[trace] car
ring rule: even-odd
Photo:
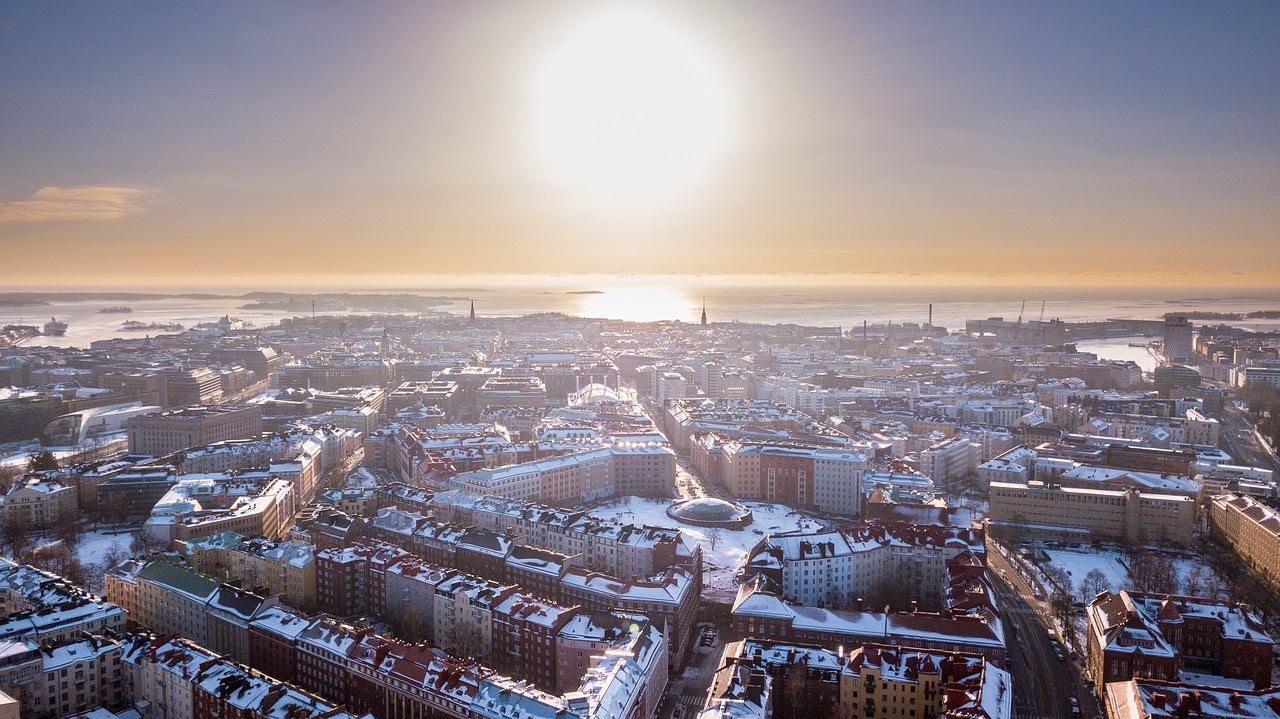
[[[1070,697],[1070,701],[1071,711],[1073,719],[1078,719],[1082,716],[1078,700],[1074,697]]]

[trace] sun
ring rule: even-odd
[[[568,32],[538,66],[535,81],[534,133],[540,161],[550,178],[598,207],[614,210],[647,210],[679,198],[704,179],[725,147],[728,129],[726,84],[714,62],[696,41],[667,19],[639,8],[611,8],[586,18]]]

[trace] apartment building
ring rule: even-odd
[[[79,505],[76,485],[53,479],[43,474],[29,474],[16,480],[4,497],[3,504],[5,520],[19,526],[24,526],[36,529],[46,528],[68,521],[75,522],[79,521]]]
[[[1207,519],[1212,537],[1230,548],[1255,572],[1274,587],[1280,587],[1280,513],[1249,496],[1229,493],[1211,497],[1207,504]]]
[[[788,600],[801,605],[834,608],[851,608],[863,600],[868,606],[903,605],[907,596],[921,609],[936,611],[941,609],[950,580],[949,561],[963,555],[970,555],[980,562],[985,562],[984,531],[977,529],[896,523],[868,523],[859,527],[826,532],[798,532],[768,535],[748,552],[742,571],[743,579],[764,575],[780,589]]]
[[[265,537],[247,538],[232,531],[208,535],[181,543],[182,550],[197,572],[208,575],[223,575],[229,580],[238,580],[243,586],[262,588],[270,595],[279,596],[284,602],[308,611],[316,609],[316,577],[315,546],[301,542],[273,540]]]
[[[1195,522],[1196,500],[1186,496],[1126,490],[1101,490],[1062,486],[1035,481],[1024,484],[992,482],[989,493],[988,531],[1007,530],[1069,541],[1111,540],[1134,544],[1159,543],[1186,546],[1190,543]]]
[[[199,447],[226,440],[243,439],[258,436],[262,431],[261,407],[254,405],[239,407],[223,406],[191,407],[129,418],[128,423],[129,451],[134,454],[161,456],[194,447]]]

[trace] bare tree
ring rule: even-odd
[[[1177,567],[1173,558],[1167,555],[1159,555],[1153,559],[1152,568],[1152,573],[1149,584],[1149,591],[1165,594],[1177,594],[1179,586]]]
[[[18,478],[22,476],[22,472],[21,468],[11,465],[4,465],[0,467],[0,494],[5,494],[10,490]]]
[[[706,533],[706,537],[708,541],[708,547],[710,551],[714,551],[723,534],[719,528],[711,528]]]
[[[25,511],[5,512],[5,521],[3,527],[3,537],[4,543],[14,558],[18,559],[27,553],[34,545],[29,515]]]
[[[1111,589],[1110,584],[1105,574],[1101,570],[1094,568],[1089,571],[1081,581],[1080,586],[1082,595],[1086,601],[1090,600],[1098,594]]]
[[[1215,599],[1221,599],[1225,598],[1227,585],[1217,572],[1210,571],[1205,576],[1203,580],[1203,586],[1204,596]]]
[[[1199,564],[1194,564],[1186,574],[1183,579],[1183,593],[1189,596],[1201,596],[1205,586],[1205,568]]]

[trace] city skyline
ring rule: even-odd
[[[7,130],[0,139],[0,246],[14,266],[32,273],[7,285],[165,284],[184,277],[289,277],[532,273],[757,274],[847,273],[912,282],[1265,287],[1280,278],[1278,227],[1280,10],[1265,4],[1151,7],[1100,4],[940,7],[566,2],[550,4],[315,6],[27,5],[8,8],[0,22],[0,118]]]

